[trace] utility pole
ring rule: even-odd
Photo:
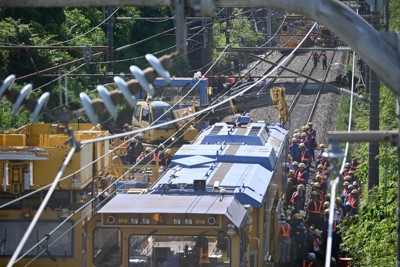
[[[214,18],[204,18],[206,23],[205,22],[206,29],[205,27],[204,40],[204,54],[203,52],[204,58],[204,62],[203,66],[209,63],[210,62],[212,62],[212,54],[213,32],[213,24]],[[211,69],[209,73],[211,75],[213,74],[212,69]]]
[[[379,89],[380,85],[380,82],[375,72],[370,68],[368,68],[370,74],[369,77],[370,78],[369,83],[370,108],[369,115],[370,131],[379,130],[379,120],[380,122],[379,113],[379,109],[380,93]],[[379,163],[376,157],[379,153],[379,143],[373,142],[369,142],[368,175],[368,190],[372,189],[375,186],[379,186]],[[371,6],[371,24],[375,29],[379,31],[379,13],[375,0],[375,4]]]
[[[267,11],[267,23],[266,27],[267,39],[268,40],[271,38],[272,34],[271,30],[272,18],[272,13],[270,8],[268,8]],[[272,45],[271,44],[267,46],[273,46],[274,44],[275,43],[271,41]]]
[[[113,52],[114,51],[113,46],[113,17],[110,15],[114,12],[112,7],[107,7],[107,9],[106,16],[109,17],[107,21],[107,56],[106,54],[107,62],[107,74],[113,74],[114,61]],[[108,82],[113,82],[112,77],[108,78]]]
[[[226,39],[226,44],[230,44],[230,36],[231,24],[230,17],[232,10],[232,8],[226,8],[226,33],[225,31]]]

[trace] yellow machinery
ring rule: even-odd
[[[55,124],[36,124],[34,125],[27,125],[16,130],[0,133],[0,170],[1,176],[0,203],[3,207],[0,211],[0,249],[1,253],[0,266],[5,266],[18,245],[42,201],[47,189],[41,191],[7,206],[8,202],[47,185],[51,184],[70,149],[67,139],[70,137],[64,134],[65,129],[63,125]],[[83,206],[89,201],[93,199],[96,195],[97,180],[100,180],[101,174],[109,167],[111,160],[110,156],[101,157],[109,152],[109,141],[83,145],[80,151],[74,154],[63,176],[68,178],[62,178],[23,249],[23,253],[28,254],[13,266],[24,266],[35,256],[44,253],[29,266],[81,266],[86,252],[85,243],[81,240],[86,237],[82,226],[94,215],[93,208],[97,202],[93,201],[91,205]],[[103,131],[91,124],[70,124],[70,128],[74,130],[76,139],[80,141],[109,135],[107,131]],[[37,242],[48,235],[48,239],[40,245],[29,251]],[[57,228],[60,223],[71,214],[71,216],[64,224]]]
[[[195,106],[188,107],[177,110],[172,110],[170,105],[168,103],[161,101],[138,101],[136,105],[132,119],[132,125],[133,129],[140,129],[145,128],[152,124],[157,125],[179,118],[183,117],[195,112]],[[186,125],[186,121],[182,121],[178,123],[166,125],[143,133],[143,142],[148,143],[159,143],[168,139],[177,132],[180,132],[172,138],[171,142],[175,139],[179,139],[183,142],[189,142],[195,138],[198,133],[198,129],[194,128],[191,123]]]
[[[279,119],[280,123],[284,123],[288,121],[288,112],[289,114],[288,107],[286,101],[286,89],[283,87],[281,87],[276,86],[271,88],[270,92],[272,101],[279,113]]]
[[[308,31],[307,27],[308,27],[311,21],[307,18],[303,16],[295,15],[286,15],[285,18],[285,23],[282,28],[279,37],[279,41],[280,47],[287,48],[292,48],[296,47],[305,36]],[[303,42],[303,46],[307,46],[307,42]]]
[[[297,15],[287,15],[279,36],[279,43],[280,47],[285,48],[295,48],[304,38],[308,32],[314,22],[306,17]],[[338,39],[338,37],[323,25],[318,25],[311,34],[314,35],[315,39],[314,41],[316,46],[323,47],[335,47],[340,45],[341,43]],[[304,47],[310,46],[311,43],[309,41],[305,41],[302,45]],[[279,18],[282,20],[284,18]]]

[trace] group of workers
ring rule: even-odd
[[[313,66],[316,71],[318,64],[320,57],[322,61],[323,70],[327,70],[327,56],[325,51],[322,51],[320,55],[316,52],[315,52],[312,54],[314,66]]]
[[[138,136],[130,138],[126,151],[127,161],[129,165],[133,165],[137,163],[140,165],[146,165],[148,164],[153,165],[157,164],[161,166],[168,166],[172,159],[172,152],[170,148],[165,149],[165,145],[160,145],[155,148],[149,146],[145,148],[140,140],[142,135],[138,135]],[[125,131],[129,131],[129,125],[125,124],[123,132]]]
[[[281,266],[301,266],[308,267],[317,266],[317,262],[324,262],[328,230],[329,208],[331,195],[327,191],[330,173],[330,164],[324,144],[316,144],[317,131],[313,128],[313,123],[310,122],[299,130],[295,130],[289,146],[290,169],[288,173],[287,188],[283,209],[283,213],[279,216],[278,228],[276,232],[279,242],[277,261]],[[358,167],[358,161],[354,158],[346,164],[342,173],[343,181],[343,189],[334,204],[334,216],[331,251],[333,266],[341,257],[339,246],[341,239],[336,227],[344,217],[349,217],[357,214],[361,189],[359,181],[355,175],[355,171]]]

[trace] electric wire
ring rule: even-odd
[[[26,194],[22,196],[12,200],[2,205],[0,205],[0,209],[2,209],[8,206],[21,200],[37,193],[49,187],[52,184],[49,184]],[[129,140],[121,144],[114,149],[109,152],[109,153],[102,156],[90,163],[84,166],[83,167],[72,174],[66,176],[60,179],[62,180],[59,181],[62,181],[75,175],[81,171],[82,170],[90,166],[94,163],[95,163],[109,154],[114,152],[114,151],[118,149],[128,142]],[[55,109],[57,109],[63,106],[63,105],[59,106],[54,108]],[[71,101],[70,103],[76,102],[79,100],[73,100],[75,101]],[[92,93],[96,91],[96,89],[94,89],[91,91]],[[194,86],[192,89],[195,88]]]
[[[72,213],[66,218],[57,226],[40,240],[24,254],[19,257],[16,261],[17,262],[23,258],[27,255],[34,249],[49,238],[53,234],[64,224],[70,220],[75,214],[86,207],[98,198],[94,197],[87,202],[78,209]],[[114,191],[97,205],[93,208],[86,215],[81,218],[73,225],[68,229],[63,232],[60,236],[47,246],[47,248],[53,245],[66,234],[70,231],[93,211],[97,209],[101,204],[110,198],[115,191]],[[125,176],[140,163],[140,161],[135,164],[102,191],[98,193],[98,196],[102,195],[106,192]],[[42,254],[47,250],[42,250],[32,259],[24,266],[28,266]],[[186,126],[182,125],[180,129],[173,135],[176,135],[182,129]],[[148,163],[142,167],[143,170],[146,166],[150,163]],[[187,124],[193,120],[196,118],[192,118],[191,121],[188,121]],[[167,139],[164,143],[173,137],[173,136]],[[175,142],[180,138],[178,137]],[[163,143],[158,146],[159,148]],[[204,117],[207,115],[205,113]],[[183,135],[184,133],[180,134]]]
[[[87,35],[95,30],[101,26],[109,20],[120,8],[117,8],[116,10],[112,12],[109,16],[99,23],[99,24],[88,31],[79,35],[78,35],[73,38],[63,41],[52,44],[48,44],[48,46],[56,46],[61,44],[68,43],[69,42],[77,39]]]
[[[45,198],[34,217],[30,225],[24,235],[12,257],[9,262],[7,266],[12,266],[16,262],[16,258],[22,249],[26,242],[27,238],[30,234],[44,209],[45,205],[47,205],[48,200],[51,196],[56,186],[59,182],[62,174],[67,165],[72,157],[72,156],[75,151],[75,147],[72,148],[64,161],[63,165],[52,184]],[[118,179],[113,182],[107,189],[118,181],[128,173],[134,167],[132,167],[127,171]],[[42,242],[48,238],[43,238],[40,242],[36,244],[33,248],[29,249],[27,253],[31,251],[36,247]],[[60,227],[60,223],[53,231],[54,232]],[[24,258],[25,254],[21,257],[19,259]],[[134,165],[137,166],[140,161]]]
[[[211,111],[216,107],[218,106],[216,104],[213,108],[206,110],[205,110],[201,112],[197,112],[199,115],[203,113],[206,113],[204,112],[209,110]],[[9,263],[9,265],[12,264],[12,260],[16,260],[15,259],[14,255],[16,254],[18,255],[19,251],[18,252],[18,253],[14,253],[13,257],[12,258]],[[34,219],[31,224],[30,227],[27,229],[29,230],[29,228],[34,228],[32,227],[35,227],[31,225],[34,224],[35,217]],[[24,243],[23,240],[20,242],[23,243],[22,246],[20,243],[21,247],[21,248],[19,249],[20,251],[22,248],[23,246],[26,241],[26,239]],[[59,171],[58,180],[59,180],[62,173],[61,172],[61,175]],[[253,86],[258,83],[254,83],[254,85],[249,87],[249,89],[253,87]],[[160,125],[157,125],[157,127],[161,127],[162,125],[158,124]],[[228,101],[224,101],[219,104],[223,103],[225,103]],[[118,136],[113,136],[114,138],[118,138]],[[38,209],[38,213],[35,215],[38,215],[39,212],[40,215],[40,213]],[[46,197],[49,196],[49,192],[46,196]],[[265,76],[262,78],[264,79],[267,77]],[[132,132],[128,133],[126,134],[132,134]],[[25,233],[24,237],[28,234],[26,233]],[[280,66],[278,66],[274,69],[276,69]],[[71,154],[71,150],[69,154],[70,156]],[[292,53],[293,53],[296,51],[294,50]],[[66,162],[68,158],[67,156],[66,160]],[[53,184],[54,186],[55,182],[55,180]],[[300,42],[299,46],[301,44]],[[210,70],[212,68],[211,66]],[[205,72],[208,73],[208,72],[209,71]],[[74,150],[74,149],[75,148],[71,149]],[[240,94],[242,94],[241,92]],[[191,115],[190,117],[192,117]],[[34,216],[36,217],[38,216],[36,216]],[[16,252],[18,251],[16,251],[14,251]],[[17,249],[18,250],[18,247]]]
[[[72,174],[66,176],[62,178],[61,178],[60,182],[75,175],[81,171],[82,170],[90,166],[106,156],[111,153],[123,146],[126,142],[124,142],[109,152],[109,153],[102,156],[90,163],[84,166],[83,167]],[[17,202],[25,198],[35,194],[45,189],[51,185],[52,184],[49,184],[27,194],[18,198],[8,202],[2,205],[0,205],[0,209],[1,209],[9,205]],[[214,63],[210,69],[216,64],[221,57],[223,53],[221,53],[221,55],[216,59]],[[183,100],[190,92],[189,93],[182,97],[180,101],[177,102],[175,106]],[[200,33],[205,27],[203,27],[200,31],[195,34],[196,35]],[[195,85],[189,91],[193,90],[198,83]],[[95,89],[91,91],[92,92],[96,91],[95,90]],[[224,51],[225,51],[227,47],[225,47]],[[205,72],[208,73],[209,71]]]
[[[137,163],[133,166],[127,171],[123,174],[116,180],[112,183],[106,188],[101,192],[98,194],[101,195],[108,190],[109,190],[109,188],[115,184],[123,177],[125,177],[126,174],[130,172],[130,170],[134,168],[139,163]],[[53,231],[48,234],[50,235],[56,231],[62,225],[58,225]],[[46,238],[48,237],[44,238],[39,242],[44,242],[44,241],[48,239]],[[58,241],[60,239],[56,239],[51,245]],[[35,247],[39,246],[39,244],[36,244]],[[45,250],[44,250],[40,253],[42,254]],[[73,229],[73,227],[69,228],[72,229]],[[31,248],[31,250],[35,248]],[[23,258],[23,256],[19,258]],[[93,197],[92,202],[94,199]],[[72,216],[71,214],[70,216]]]
[[[12,267],[14,264],[17,257],[21,251],[25,244],[28,238],[36,224],[39,218],[44,210],[61,177],[72,157],[75,152],[76,148],[72,147],[65,159],[50,188],[38,209],[27,230],[23,236],[6,267]]]
[[[339,171],[337,175],[333,181],[330,181],[331,189],[331,194],[329,210],[328,229],[327,243],[325,263],[325,267],[330,267],[330,263],[333,238],[332,236],[333,228],[333,224],[335,209],[336,192],[336,188],[339,183],[339,178],[344,169],[347,159],[349,147],[349,142],[346,142],[343,161]],[[352,66],[351,89],[350,103],[350,107],[348,121],[348,132],[351,132],[353,101],[354,84],[355,62],[355,52],[353,51]],[[331,156],[337,157],[337,155],[333,155]]]

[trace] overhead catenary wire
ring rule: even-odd
[[[23,248],[27,240],[45,208],[60,179],[69,162],[71,161],[72,157],[76,150],[77,149],[73,146],[67,155],[59,171],[42,202],[38,209],[27,230],[23,236],[6,267],[11,267],[14,265],[15,261]]]
[[[43,187],[30,192],[22,196],[12,200],[2,205],[0,205],[0,209],[2,209],[12,204],[24,199],[37,193],[51,186],[51,184],[44,186]],[[105,154],[94,161],[84,166],[83,167],[72,174],[66,176],[60,179],[60,181],[62,181],[71,177],[75,174],[86,168],[108,155],[109,154]],[[127,141],[108,152],[111,153],[113,152],[122,146],[129,141]],[[223,53],[221,53],[221,55],[216,59],[214,63],[209,63],[215,65],[221,57]],[[187,94],[181,98],[174,106],[175,106],[181,102],[188,94]],[[189,92],[194,89],[196,85],[194,85],[190,90]],[[93,92],[97,89],[93,89],[92,92]],[[55,108],[58,108],[62,106],[59,106]],[[67,75],[68,74],[64,74],[63,76]],[[209,71],[205,72],[208,73]]]
[[[326,252],[325,267],[330,267],[330,262],[332,250],[332,245],[333,239],[332,241],[333,224],[335,209],[336,192],[336,188],[339,183],[339,178],[344,169],[347,159],[349,147],[349,142],[346,142],[343,161],[339,171],[336,176],[334,180],[330,181],[331,189],[331,195],[329,209],[328,229],[327,244]],[[348,122],[348,132],[351,132],[352,117],[353,101],[354,84],[355,62],[355,52],[353,51],[352,57],[353,63],[352,61],[351,91],[352,93],[350,99],[350,106]]]
[[[10,201],[4,204],[0,205],[0,209],[2,209],[10,205],[19,201],[35,194],[51,186],[51,184],[44,186],[41,188],[37,189],[17,198]],[[72,174],[66,176],[60,179],[60,181],[62,181],[71,177],[75,174],[79,173],[82,170],[88,167],[94,163],[100,160],[109,154],[114,152],[116,150],[123,146],[123,145],[129,141],[128,139],[126,142],[124,142],[112,150],[108,153],[98,158],[92,162],[84,166],[83,167]],[[90,92],[94,92],[97,90],[95,89],[94,89]],[[59,106],[55,108],[53,109],[56,109],[61,107],[63,106]],[[186,97],[183,97],[180,101],[184,99]],[[73,101],[71,102],[76,102],[77,100]],[[195,88],[195,86],[191,89]],[[66,75],[68,74],[63,74]]]
[[[91,200],[86,203],[81,207],[77,210],[75,211],[66,218],[43,238],[40,240],[32,247],[16,260],[16,262],[17,262],[23,258],[42,243],[48,239],[53,234],[64,224],[78,212],[89,205],[89,204],[93,202],[96,198],[92,198]],[[137,166],[140,161],[139,161],[130,168],[112,183],[108,186],[101,192],[97,195],[101,195],[108,191],[108,190],[129,173],[133,168]],[[47,246],[50,246],[54,244],[63,236],[77,225],[77,223],[78,223],[84,219],[84,217],[77,222],[63,233],[55,240],[50,244]],[[45,250],[42,250],[41,252],[28,262],[27,266],[40,256]],[[176,134],[180,131],[179,130],[186,126],[183,125],[175,134]],[[92,211],[98,207],[102,202],[92,209]],[[110,197],[109,195],[107,198],[103,200],[103,202]],[[125,141],[128,142],[129,140]]]
[[[30,225],[22,240],[21,241],[20,245],[15,252],[12,258],[10,261],[8,266],[12,266],[13,262],[14,260],[15,262],[15,258],[14,256],[17,255],[24,245],[25,241],[26,243],[26,238],[24,242],[24,237],[26,236],[30,229],[34,227],[34,224],[33,226],[36,217],[39,216],[41,212],[38,209],[38,213],[36,214],[34,219]],[[58,174],[47,195],[45,199],[50,195],[52,194],[50,192],[52,188],[53,190],[54,184],[60,179],[63,169],[62,171],[63,167]],[[73,147],[64,162],[63,166],[66,166],[72,156],[71,152],[72,152],[72,154],[75,149],[75,147]],[[42,208],[43,204],[45,207],[47,201],[44,201],[41,206]],[[198,114],[205,113],[203,112],[202,112]],[[114,138],[117,138],[115,135]]]
[[[147,130],[151,130],[184,120],[198,115],[205,112],[210,111],[220,106],[245,93],[250,90],[255,86],[265,80],[270,75],[276,71],[288,60],[288,58],[292,56],[302,44],[306,38],[304,38],[293,50],[286,59],[282,61],[276,66],[268,73],[258,80],[252,85],[242,91],[238,93],[233,95],[217,104],[213,105],[202,110],[178,119],[172,120],[168,122],[158,124],[155,126],[150,126],[145,129],[137,130],[125,133],[116,134],[115,137],[119,137],[121,138],[125,136],[134,134],[138,134]],[[82,141],[82,144],[89,143],[94,143],[100,141],[106,141],[112,139],[109,137],[103,137],[95,139]],[[306,36],[307,37],[315,27],[316,23],[315,22]]]
[[[206,73],[208,73],[208,71],[216,64],[214,63]],[[114,138],[118,138],[118,136],[113,136]],[[124,176],[128,171],[125,173],[125,174],[120,177],[120,178]],[[42,242],[45,240],[47,239],[42,239]],[[211,109],[209,110],[211,111],[215,108]],[[205,112],[201,112],[200,114],[204,113]],[[117,182],[115,181],[112,185]],[[264,80],[266,77],[265,75]],[[218,60],[220,58],[219,56]],[[108,186],[107,190],[109,188]],[[55,228],[54,232],[56,230]],[[223,54],[222,52],[221,55]],[[135,166],[137,165],[136,163]],[[217,63],[217,60],[216,61]],[[255,82],[255,84],[256,84],[256,83]],[[251,88],[251,87],[250,86],[250,88]],[[153,122],[153,124],[154,124],[154,123]],[[133,167],[132,166],[132,168],[133,168]],[[54,183],[53,182],[53,184],[54,184]],[[111,186],[111,185],[110,184],[110,186]],[[106,189],[105,188],[105,190],[106,190]],[[104,191],[103,190],[103,192],[104,192]],[[58,227],[59,227],[59,226],[58,225]],[[57,227],[57,229],[58,229],[58,228]],[[36,244],[36,246],[37,246],[37,245]]]

